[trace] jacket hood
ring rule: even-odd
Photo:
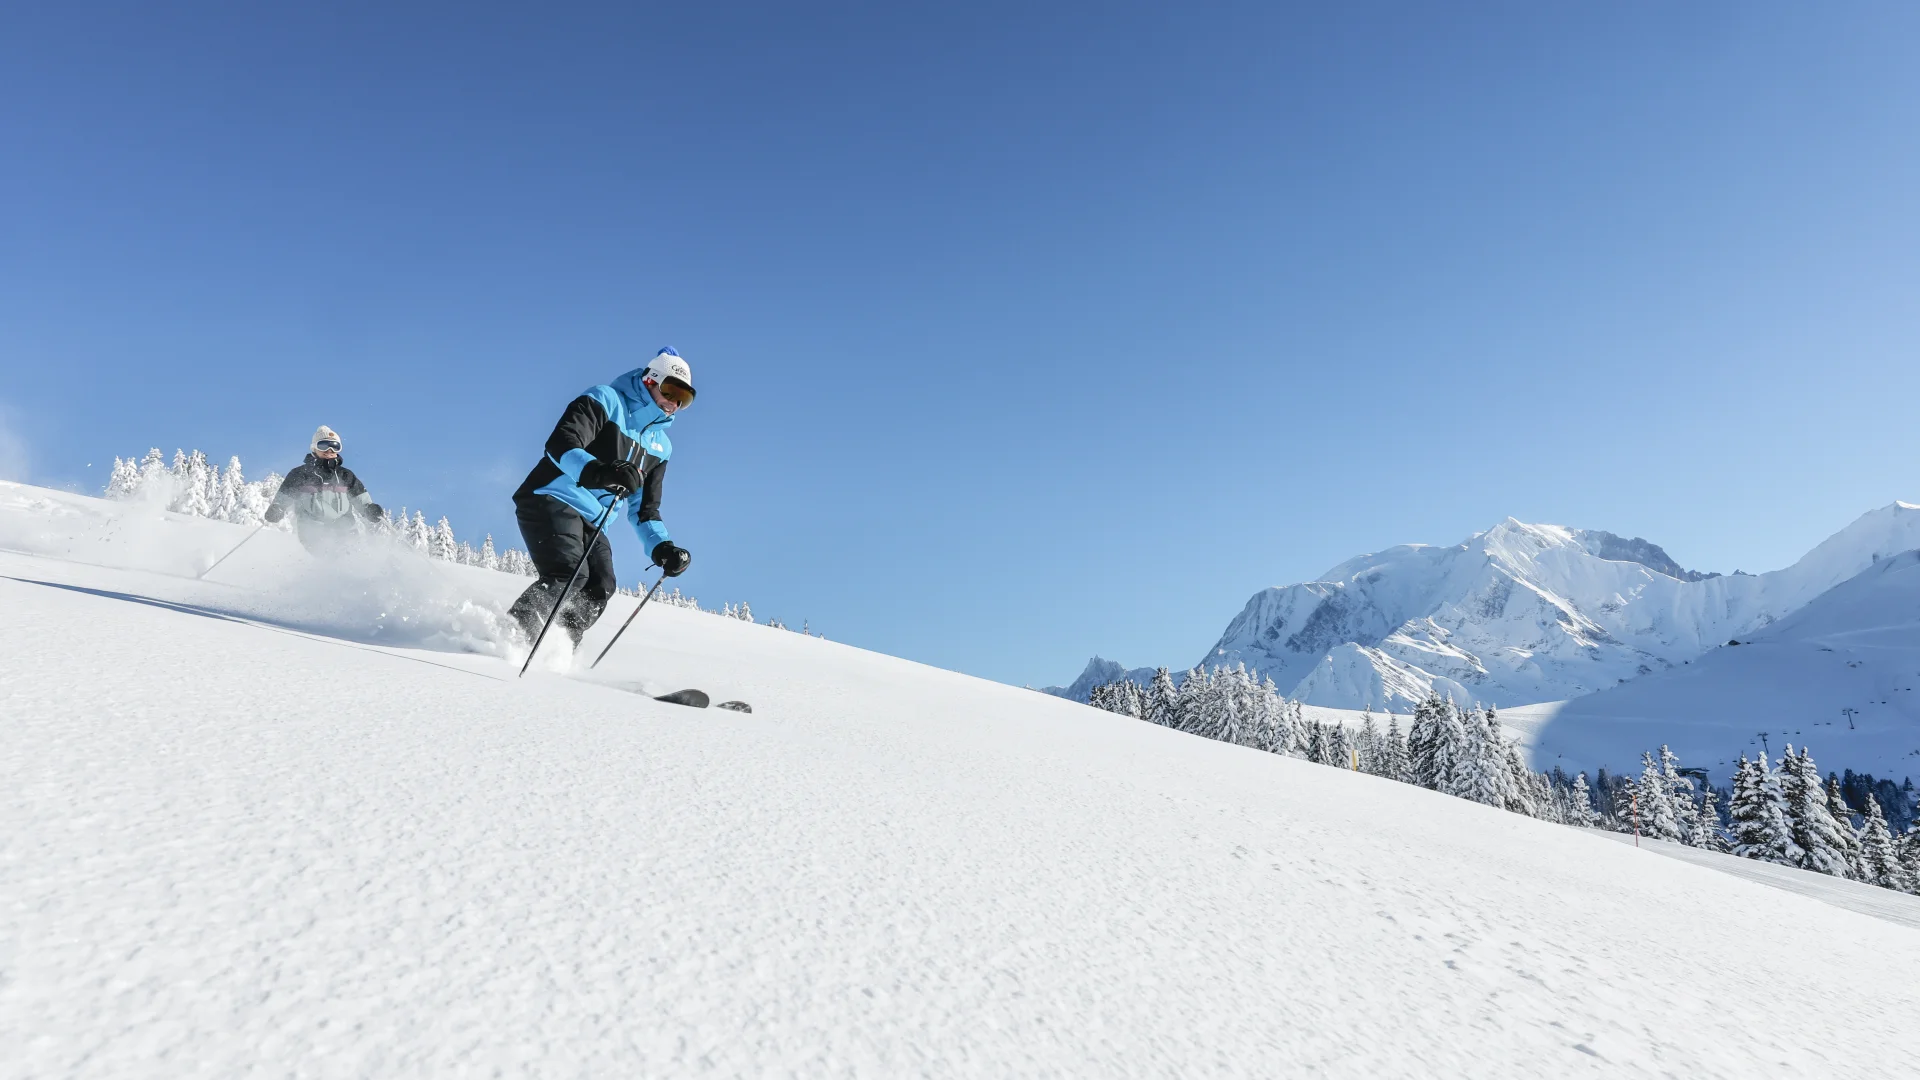
[[[670,427],[676,416],[666,414],[655,402],[650,392],[642,382],[648,370],[644,367],[629,371],[608,384],[626,400],[629,418],[639,420],[639,425]]]
[[[306,465],[324,468],[344,468],[344,455],[337,456],[333,459],[325,459],[318,457],[315,453],[309,452],[304,459]]]

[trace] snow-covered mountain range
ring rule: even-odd
[[[1504,706],[1577,698],[1681,665],[1730,640],[1753,634],[1886,558],[1920,547],[1920,507],[1898,502],[1862,516],[1787,568],[1763,574],[1708,575],[1682,568],[1656,544],[1599,531],[1505,521],[1454,546],[1405,545],[1348,560],[1313,581],[1257,592],[1200,662],[1211,666],[1241,663],[1271,678],[1287,695],[1319,706],[1405,708],[1431,692]],[[1074,697],[1079,684],[1050,691]]]
[[[1737,754],[1767,751],[1776,757],[1785,743],[1817,747],[1827,762],[1900,778],[1920,765],[1920,551],[1911,551],[1881,560],[1768,627],[1660,672],[1557,705],[1538,708],[1531,742],[1535,767],[1622,761],[1625,746],[1667,743],[1686,761],[1708,768],[1716,777],[1727,775]]]

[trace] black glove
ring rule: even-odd
[[[265,521],[270,524],[279,522],[285,516],[285,510],[280,506],[276,504],[269,507],[265,512],[263,516]]]
[[[621,498],[641,489],[642,480],[639,468],[629,461],[608,462],[596,459],[583,466],[580,472],[579,483],[583,488],[608,490]]]
[[[685,572],[690,565],[691,555],[686,549],[676,546],[670,541],[663,541],[652,550],[652,560],[654,564],[662,567],[667,577],[676,577]]]
[[[362,515],[368,522],[377,522],[385,516],[385,511],[379,504],[369,503],[360,510]]]

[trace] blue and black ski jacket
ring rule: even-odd
[[[557,499],[593,523],[612,502],[617,513],[624,501],[626,513],[647,552],[670,538],[659,514],[665,470],[673,448],[667,431],[674,419],[658,407],[641,381],[646,369],[641,368],[589,389],[571,402],[546,442],[545,454],[514,494],[515,501],[543,496]],[[630,459],[642,473],[643,486],[637,497],[614,501],[610,492],[580,487],[578,480],[581,469],[595,458],[612,463]]]

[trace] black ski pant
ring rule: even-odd
[[[515,499],[517,522],[538,576],[508,611],[526,631],[529,641],[536,637],[580,560],[593,524],[558,499],[543,494]],[[603,532],[594,536],[594,546],[556,621],[576,645],[604,611],[617,586],[610,543]]]

